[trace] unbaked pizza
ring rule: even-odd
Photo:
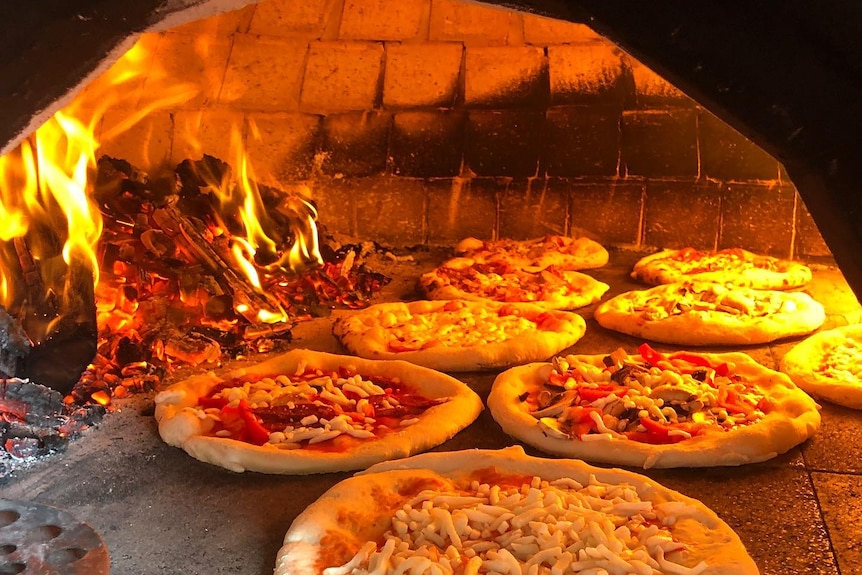
[[[509,435],[549,453],[593,461],[643,467],[695,467],[737,465],[768,460],[805,441],[820,427],[818,405],[784,374],[766,368],[744,353],[705,354],[689,352],[663,354],[644,344],[631,356],[621,348],[608,355],[571,355],[551,361],[512,368],[496,377],[487,403],[493,417]]]
[[[159,433],[167,444],[181,448],[199,460],[239,472],[246,470],[277,474],[300,474],[361,469],[380,461],[407,456],[440,445],[472,422],[483,409],[482,401],[469,387],[450,376],[402,361],[376,361],[304,350],[295,350],[256,365],[236,371],[222,379],[211,374],[195,376],[166,388],[155,397]]]
[[[808,334],[819,328],[825,320],[825,311],[822,305],[804,292],[790,292],[774,290],[760,290],[696,281],[686,281],[622,293],[600,304],[594,314],[596,321],[603,327],[647,340],[684,345],[741,345],[765,343],[784,338]]]
[[[521,302],[534,303],[550,309],[576,309],[599,301],[610,286],[584,273],[558,269],[553,266],[533,272],[522,269],[504,260],[483,261],[462,257],[448,260],[434,270],[421,276],[419,284],[429,299],[462,299],[478,301]]]
[[[335,485],[295,519],[276,558],[275,575],[556,575],[580,573],[586,575],[756,575],[759,571],[735,532],[704,504],[667,488],[642,475],[618,469],[600,469],[575,460],[554,460],[529,457],[517,446],[498,451],[478,450],[427,454],[378,465]]]
[[[781,371],[786,372],[798,386],[810,394],[837,404],[856,409],[862,409],[862,325],[854,324],[819,332],[800,342],[784,356],[781,362]]]
[[[697,250],[690,247],[681,249],[670,249],[661,251],[643,258],[636,263],[631,274],[633,278],[652,284],[672,283],[687,280],[697,280],[731,284],[759,289],[789,289],[803,286],[812,280],[811,270],[802,263],[753,253],[739,248],[730,248],[714,252]]]
[[[549,310],[533,304],[444,300],[432,301],[422,300],[408,303],[383,303],[339,317],[333,322],[333,333],[351,353],[369,359],[400,359],[442,371],[470,371],[505,367],[546,359],[572,345],[584,335],[586,327],[582,316],[572,312]]]
[[[608,263],[609,253],[601,244],[587,237],[570,237],[559,235],[548,235],[527,240],[504,239],[483,241],[472,237],[464,239],[455,246],[455,254],[484,262],[499,260],[507,261],[512,266],[531,271],[537,271],[552,266],[561,270],[578,270],[602,267]]]

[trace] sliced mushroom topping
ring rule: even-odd
[[[569,390],[555,397],[551,404],[544,408],[536,411],[532,413],[533,416],[538,418],[555,417],[562,413],[567,407],[571,406],[577,397],[577,392],[574,390]]]
[[[538,420],[538,425],[544,434],[550,437],[561,439],[571,439],[571,435],[563,430],[561,423],[557,419],[550,417],[544,417]]]
[[[650,394],[650,398],[655,399],[661,399],[664,404],[679,403],[685,403],[693,400],[697,397],[693,393],[686,389],[678,387],[666,385],[665,385],[654,388]]]

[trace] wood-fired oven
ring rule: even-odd
[[[397,278],[382,297],[413,298],[411,277],[465,236],[489,238],[588,233],[612,249],[612,295],[634,286],[626,271],[637,255],[659,247],[740,248],[815,264],[821,275],[817,289],[834,326],[862,319],[855,295],[862,293],[862,239],[857,221],[862,201],[855,189],[859,147],[854,145],[862,108],[858,80],[862,59],[857,8],[837,5],[813,13],[803,5],[700,6],[678,3],[636,8],[613,2],[546,0],[477,3],[458,0],[262,0],[110,2],[85,0],[3,8],[0,143],[11,158],[34,141],[33,132],[60,109],[74,113],[93,129],[98,155],[115,157],[158,177],[206,154],[238,167],[245,157],[259,184],[313,201],[319,224],[331,238],[382,245]],[[268,573],[291,518],[345,474],[308,477],[273,477],[213,470],[160,443],[152,419],[151,394],[114,402],[115,411],[66,453],[0,480],[0,496],[61,506],[94,526],[107,542],[113,573]],[[652,477],[712,505],[739,532],[764,573],[851,573],[860,558],[853,514],[862,454],[862,418],[851,410],[825,405],[824,428],[816,440],[770,463],[735,469],[649,472]],[[441,449],[500,448],[510,443],[487,414]],[[292,343],[342,353],[330,336],[327,316],[296,323]],[[749,350],[756,358],[773,366],[794,341]],[[620,341],[598,332],[583,340],[589,354]],[[494,374],[469,374],[465,380],[486,396]],[[193,369],[224,368],[210,357]]]

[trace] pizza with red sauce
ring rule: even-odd
[[[465,257],[449,259],[432,271],[422,275],[418,283],[429,299],[459,299],[484,301],[491,300],[501,302],[524,302],[533,303],[551,309],[576,309],[599,301],[610,286],[584,273],[561,269],[551,266],[535,271],[529,271],[505,259],[486,261]]]
[[[631,276],[635,279],[652,284],[664,284],[694,280],[718,283],[750,288],[780,290],[800,287],[811,281],[812,273],[808,267],[798,262],[758,254],[739,248],[730,248],[717,251],[702,251],[689,247],[679,249],[668,249],[644,257],[634,265]]]
[[[660,353],[644,343],[633,356],[621,348],[608,355],[568,355],[551,361],[513,368],[497,376],[487,402],[493,417],[509,435],[553,454],[615,464],[649,467],[698,467],[742,464],[767,460],[788,450],[810,437],[819,428],[820,417],[816,403],[785,375],[761,365],[742,352],[713,354],[688,352]]]
[[[277,474],[300,474],[361,469],[380,461],[407,456],[441,444],[472,422],[482,409],[482,401],[469,387],[447,375],[401,361],[381,362],[304,350],[295,350],[248,368],[235,371],[223,379],[210,375],[198,375],[168,387],[156,396],[156,416],[163,441],[181,448],[199,460],[240,472],[247,470]]]
[[[546,309],[538,305],[525,303],[479,302],[460,300],[422,300],[408,303],[383,303],[337,317],[333,325],[333,333],[353,354],[370,359],[400,359],[442,371],[471,371],[506,367],[546,359],[574,344],[585,334],[586,324],[581,316],[573,312]]]

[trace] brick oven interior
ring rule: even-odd
[[[587,24],[461,0],[319,0],[301,3],[266,0],[196,20],[157,26],[136,39],[145,74],[124,85],[123,98],[105,110],[96,130],[100,153],[123,159],[154,174],[205,153],[232,162],[229,133],[238,129],[260,183],[287,190],[306,189],[317,206],[323,232],[342,241],[374,241],[399,258],[378,262],[395,280],[373,300],[415,299],[414,279],[447,256],[453,243],[467,236],[523,239],[545,234],[589,234],[611,249],[611,264],[593,275],[612,285],[610,295],[641,287],[626,274],[638,256],[660,247],[741,248],[809,263],[816,272],[810,293],[828,309],[827,327],[860,322],[862,309],[835,260],[848,257],[833,239],[842,230],[819,228],[790,175],[817,173],[797,169],[794,155],[769,154],[723,120],[697,100]],[[159,441],[152,415],[152,393],[114,401],[107,419],[60,454],[0,480],[0,497],[58,506],[94,527],[108,545],[113,573],[270,573],[285,531],[295,515],[347,473],[303,477],[232,473],[200,463]],[[763,574],[862,574],[857,528],[862,452],[862,419],[855,411],[824,403],[822,428],[813,440],[769,462],[737,468],[647,471],[648,476],[707,503],[740,534]],[[469,428],[437,450],[503,447],[512,444],[486,412]],[[295,326],[293,346],[344,353],[329,333],[330,317],[318,317]],[[581,353],[604,353],[618,346],[635,347],[635,339],[603,332],[591,319],[592,306],[579,310],[588,321],[588,334],[575,348]],[[112,71],[104,71],[58,103],[89,111],[100,108]],[[772,368],[798,339],[745,350]],[[138,114],[179,84],[194,89],[181,100]],[[485,398],[495,374],[471,373],[462,378]],[[226,370],[239,364],[226,360],[197,368]],[[179,370],[161,383],[165,386],[189,371]]]

